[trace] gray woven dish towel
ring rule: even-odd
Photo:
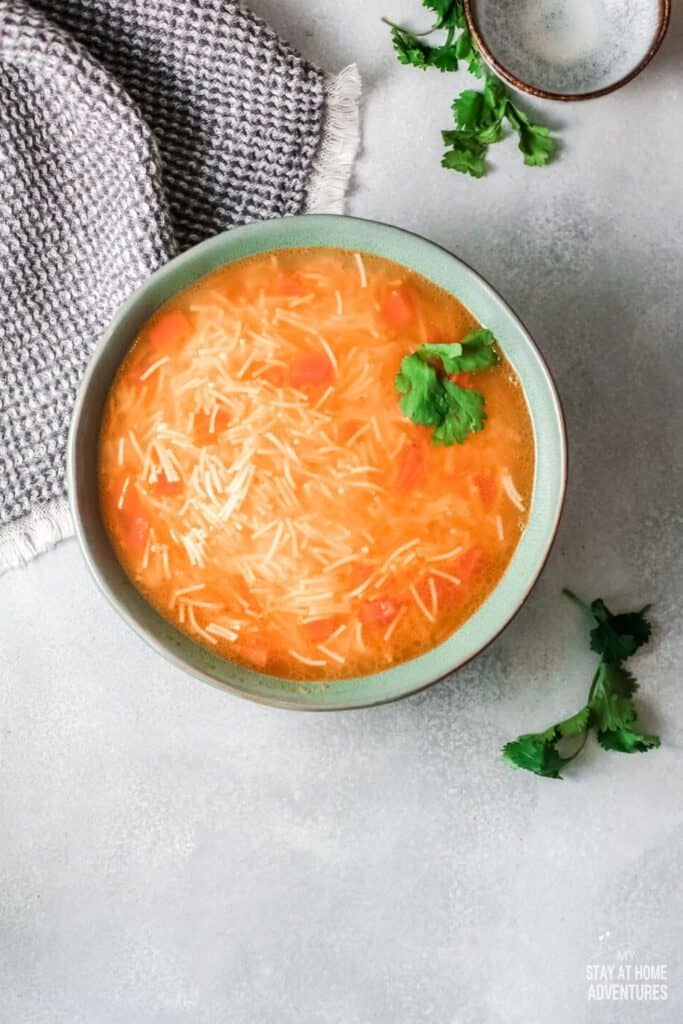
[[[97,337],[119,304],[158,266],[190,245],[225,228],[252,220],[319,210],[340,211],[358,141],[359,75],[352,65],[334,79],[304,61],[237,0],[0,0],[0,571],[23,564],[73,531],[65,498],[65,449],[70,415],[77,388]]]

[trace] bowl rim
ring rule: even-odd
[[[541,88],[519,77],[497,58],[488,45],[477,21],[476,10],[477,0],[464,0],[464,9],[469,30],[477,46],[485,60],[497,74],[515,88],[538,98],[563,102],[577,102],[599,98],[620,89],[640,74],[656,55],[668,31],[671,11],[671,0],[659,0],[660,17],[657,31],[647,51],[641,59],[630,71],[615,82],[601,88],[583,93],[559,92]]]
[[[376,220],[333,214],[306,214],[254,222],[219,233],[193,246],[158,268],[117,309],[96,343],[78,391],[70,425],[67,454],[68,498],[78,543],[89,570],[99,588],[123,620],[154,650],[186,673],[215,687],[262,705],[300,711],[331,711],[354,710],[383,705],[418,693],[440,682],[473,660],[499,636],[522,608],[545,567],[556,538],[566,496],[568,455],[565,417],[559,395],[547,362],[523,322],[492,285],[466,262],[444,247],[415,232]],[[318,224],[347,223],[358,230],[375,229],[415,241],[465,270],[489,298],[520,331],[541,373],[557,430],[559,473],[552,517],[547,526],[547,537],[521,593],[513,607],[502,615],[494,630],[486,634],[467,655],[434,676],[396,692],[351,702],[346,699],[302,702],[279,694],[252,692],[234,681],[218,678],[209,671],[189,663],[182,653],[166,645],[145,626],[111,587],[93,549],[88,526],[79,506],[81,494],[77,480],[77,451],[84,408],[88,400],[91,383],[98,372],[100,361],[117,329],[155,282],[162,281],[185,264],[192,265],[202,253],[221,244],[223,240],[248,233],[256,235],[274,225],[291,225],[297,222],[313,229]],[[417,658],[369,675],[339,682],[367,681],[390,675],[403,666],[410,665],[441,649],[471,621],[471,618],[443,642]],[[310,246],[335,247],[333,242],[292,242],[287,246],[266,246],[253,252]],[[271,684],[279,678],[246,669],[249,676]],[[170,624],[171,630],[194,649],[204,649]],[[159,305],[189,286],[191,281],[170,292]],[[514,560],[518,547],[508,568],[484,603],[496,592]],[[244,257],[225,258],[215,266],[223,266]],[[211,272],[204,270],[193,277],[197,282]],[[320,682],[305,680],[302,685],[320,686]],[[227,659],[221,659],[236,670],[241,667]],[[329,680],[327,694],[331,691],[337,681]],[[339,242],[339,248],[355,248]],[[161,620],[159,613],[146,602]],[[408,258],[404,265],[412,267]]]

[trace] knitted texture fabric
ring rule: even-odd
[[[353,66],[333,80],[303,60],[256,17],[235,0],[31,0],[0,0],[0,570],[18,565],[72,531],[65,501],[65,451],[71,410],[80,380],[96,340],[120,303],[157,267],[193,243],[233,225],[315,209],[339,210],[357,143],[358,77]]]

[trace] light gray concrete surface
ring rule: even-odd
[[[454,250],[488,277],[528,323],[555,371],[568,418],[571,458],[569,495],[559,539],[544,575],[520,616],[491,648],[457,676],[411,700],[372,711],[312,716],[255,707],[192,681],[154,656],[111,612],[90,582],[73,541],[0,581],[0,1021],[9,1024],[427,1024],[592,1024],[677,1022],[683,1019],[683,705],[680,630],[681,267],[683,154],[683,11],[676,9],[669,38],[654,65],[624,91],[591,104],[546,109],[565,140],[561,159],[548,170],[524,169],[512,144],[495,147],[492,176],[476,182],[439,169],[439,138],[458,79],[399,67],[392,57],[379,14],[414,15],[414,0],[251,0],[305,55],[334,70],[356,59],[365,80],[364,144],[350,210],[417,230]],[[628,757],[589,747],[562,783],[543,780],[502,766],[497,749],[509,738],[574,711],[583,699],[592,668],[583,625],[559,594],[563,583],[624,608],[654,601],[655,641],[637,661],[647,723],[662,733],[661,751]],[[612,965],[632,955],[634,964],[666,964],[669,988],[667,1002],[596,1002],[588,999],[587,965]]]

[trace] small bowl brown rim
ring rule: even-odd
[[[475,11],[477,0],[464,0],[464,7],[469,29],[479,51],[495,72],[515,88],[539,98],[565,102],[582,101],[601,97],[619,89],[638,75],[651,61],[659,49],[668,29],[671,10],[671,0],[659,0],[660,18],[658,30],[648,50],[640,62],[623,77],[615,82],[603,88],[584,93],[566,93],[544,90],[521,79],[501,63],[490,50],[478,28]]]

